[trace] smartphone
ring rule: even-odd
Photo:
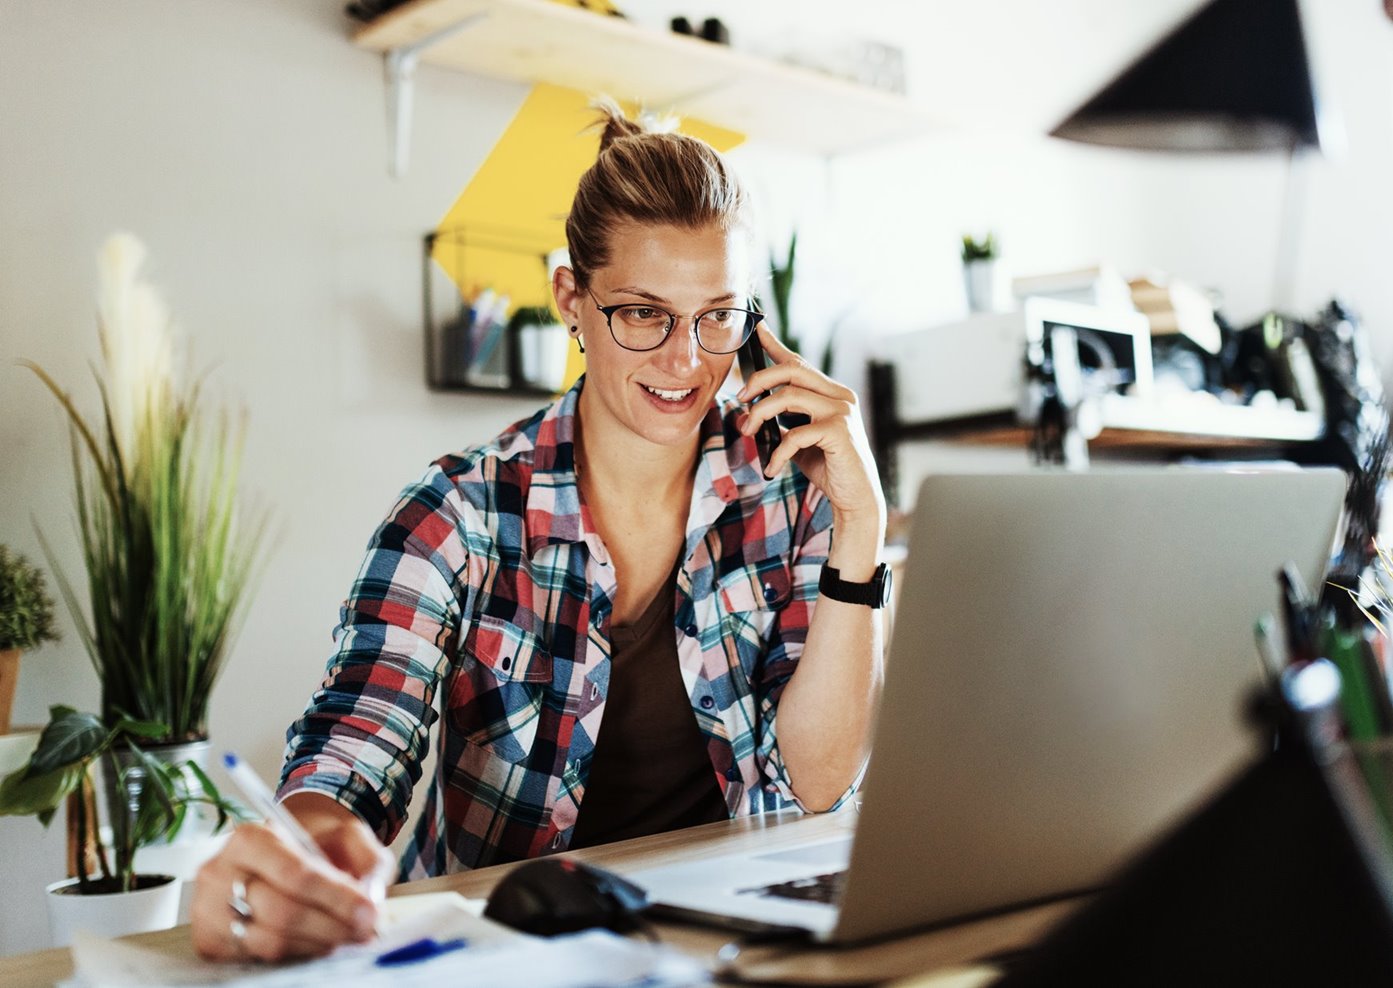
[[[759,340],[758,333],[753,333],[738,350],[738,359],[743,380],[747,383],[755,372],[768,366],[767,356]],[[755,436],[757,450],[762,468],[767,468],[782,437],[780,426],[775,417],[763,422]],[[752,397],[750,402],[751,406],[763,399],[763,395]]]

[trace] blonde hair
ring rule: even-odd
[[[595,125],[602,128],[598,160],[582,175],[565,227],[572,269],[581,288],[588,287],[593,272],[609,263],[612,238],[618,226],[626,222],[665,224],[694,229],[714,225],[725,230],[749,224],[747,195],[723,157],[705,141],[670,131],[675,121],[629,120],[614,101],[604,96],[591,104],[601,114]]]

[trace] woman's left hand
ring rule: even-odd
[[[737,397],[743,401],[782,385],[777,393],[767,394],[751,407],[740,431],[752,436],[762,423],[784,412],[802,413],[810,417],[811,423],[783,431],[782,440],[774,452],[764,475],[774,477],[792,460],[830,500],[835,515],[841,519],[875,519],[883,532],[885,513],[884,497],[854,391],[820,372],[777,339],[763,320],[757,326],[758,338],[774,364],[752,374]]]

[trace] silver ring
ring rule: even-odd
[[[241,925],[245,934],[245,928],[244,923],[250,923],[252,919],[252,911],[247,897],[248,891],[246,882],[240,879],[235,879],[232,883],[230,897],[228,901],[229,906],[237,918],[234,922],[234,935],[236,935],[235,927]]]
[[[229,929],[233,938],[240,944],[245,942],[247,931],[247,925],[240,919],[235,918],[231,920]]]

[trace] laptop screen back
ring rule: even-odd
[[[919,493],[850,875],[834,940],[853,940],[1099,886],[1120,863],[1217,788],[1255,752],[1256,739],[1243,725],[1242,706],[1261,673],[1254,641],[1254,620],[1277,609],[1276,571],[1290,559],[1312,585],[1322,577],[1336,532],[1346,481],[1338,470],[1223,471],[1197,468],[1130,469],[929,477]]]

